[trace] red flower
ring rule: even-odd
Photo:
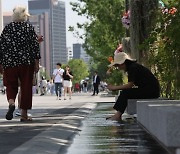
[[[109,62],[113,62],[113,57],[108,57],[108,60]]]
[[[173,15],[174,14],[178,11],[177,10],[175,7],[172,7],[169,11],[169,13]]]

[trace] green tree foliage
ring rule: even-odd
[[[47,69],[40,68],[39,72],[40,76],[40,77],[44,77],[45,79],[50,80],[51,78],[49,74],[46,70]]]
[[[80,59],[73,59],[69,61],[68,64],[73,74],[73,84],[78,83],[83,79],[87,77],[89,75],[88,68],[87,64],[82,60]]]
[[[90,0],[92,1],[84,0],[79,0],[79,2],[77,3],[71,3],[72,7],[73,5],[73,10],[77,12],[79,14],[77,15],[82,15],[87,17],[89,21],[88,23],[81,24],[77,23],[79,29],[80,28],[84,29],[85,33],[83,36],[79,36],[85,40],[84,47],[87,53],[92,57],[93,57],[93,61],[91,64],[93,65],[92,72],[93,72],[95,68],[97,70],[99,75],[101,76],[102,80],[107,78],[106,73],[108,64],[109,64],[108,60],[107,60],[109,56],[113,56],[114,51],[116,48],[119,42],[125,34],[125,29],[122,27],[121,18],[125,8],[124,0]],[[72,28],[71,26],[69,30],[74,31],[74,30],[73,26]],[[110,78],[114,78],[113,74]]]
[[[168,10],[162,12],[161,8],[158,10],[156,23],[154,27],[154,29],[151,33],[150,37],[146,41],[144,45],[144,46],[148,47],[149,55],[149,64],[150,66],[154,71],[158,77],[161,83],[162,96],[165,96],[169,98],[180,98],[180,48],[180,40],[179,42],[180,35],[180,31],[179,27],[180,23],[180,2],[179,0],[177,1],[164,1]],[[173,13],[173,7],[177,10]]]

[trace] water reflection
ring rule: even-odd
[[[97,106],[97,108],[93,112],[83,123],[82,130],[75,138],[72,145],[70,147],[67,152],[67,154],[168,154],[168,152],[163,149],[156,141],[152,139],[150,135],[145,132],[136,122],[136,121],[131,119],[127,119],[121,122],[110,121],[105,119],[108,115],[115,113],[112,109],[113,104],[109,103],[102,103]]]

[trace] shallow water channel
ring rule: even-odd
[[[104,119],[115,112],[112,109],[113,103],[100,103],[94,111],[84,120],[82,125],[81,130],[75,137],[72,144],[68,149],[67,154],[168,154],[168,152],[159,145],[161,144],[158,143],[136,123],[136,120],[130,119],[124,119],[123,122],[115,122]]]

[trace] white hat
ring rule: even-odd
[[[114,61],[108,66],[111,67],[116,64],[122,64],[126,61],[124,60],[136,61],[136,59],[133,59],[128,56],[130,55],[128,55],[124,52],[118,52],[120,53],[116,53],[114,56]]]

